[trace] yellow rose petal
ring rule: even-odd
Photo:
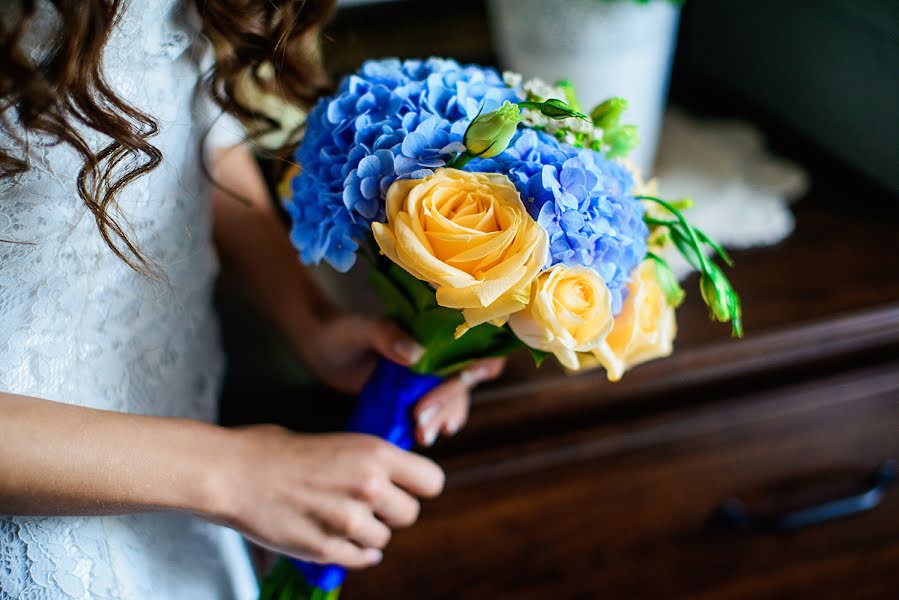
[[[434,174],[421,180],[402,180],[394,182],[387,193],[387,223],[373,225],[374,238],[386,256],[415,276],[436,286],[438,304],[462,310],[469,325],[486,322],[503,323],[510,313],[521,309],[526,305],[531,283],[546,262],[548,254],[548,239],[546,233],[527,213],[514,186],[505,175],[466,172],[453,169],[438,169]]]
[[[669,306],[656,279],[654,264],[650,261],[643,261],[635,271],[629,289],[629,294],[620,313],[616,319],[612,330],[601,345],[593,352],[600,363],[606,368],[608,377],[612,381],[617,381],[627,369],[650,360],[670,355],[673,350],[673,343],[677,329],[674,309]]]
[[[518,337],[529,346],[544,351],[553,353],[565,368],[576,371],[580,365],[579,353],[590,352],[599,346],[612,327],[611,296],[606,285],[596,272],[586,267],[571,267],[556,265],[540,274],[533,282],[528,304],[525,309],[510,316],[510,325]]]

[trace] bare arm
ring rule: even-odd
[[[379,561],[392,527],[407,526],[417,519],[419,508],[417,496],[432,497],[441,491],[444,475],[432,461],[397,449],[385,442],[363,435],[301,436],[271,425],[232,430],[189,420],[143,416],[104,411],[0,392],[0,514],[29,515],[98,515],[160,510],[180,510],[231,526],[270,549],[307,559],[361,568]]]
[[[213,177],[219,186],[213,190],[213,230],[215,242],[225,267],[239,281],[249,294],[283,332],[306,331],[335,316],[337,311],[321,294],[309,274],[300,262],[283,226],[269,200],[269,194],[254,158],[245,146],[230,147],[213,152]]]
[[[178,509],[212,516],[218,512],[216,488],[222,485],[214,480],[220,475],[214,464],[228,444],[228,431],[200,422],[126,414],[87,408],[22,396],[0,393],[0,514],[30,514],[53,515],[125,513],[159,509]]]

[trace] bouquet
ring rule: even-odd
[[[409,369],[383,361],[361,396],[349,429],[381,436],[407,449],[413,443],[412,405],[443,378],[474,360],[505,355],[521,347],[530,351],[538,365],[551,354],[569,371],[602,366],[613,381],[637,364],[670,354],[676,332],[675,311],[685,294],[663,258],[664,251],[679,251],[700,273],[700,292],[715,321],[730,321],[733,335],[742,335],[740,299],[710,252],[730,266],[732,260],[722,248],[682,216],[687,200],[667,201],[654,196],[625,158],[637,142],[635,128],[619,122],[627,102],[614,97],[584,113],[569,83],[553,84],[435,57],[427,60],[372,60],[342,81],[335,95],[321,100],[309,115],[305,137],[296,154],[297,169],[286,179],[285,206],[292,220],[291,238],[305,264],[326,263],[344,273],[361,257],[370,263],[370,283],[383,299],[388,316],[409,331],[426,349],[420,361]],[[263,598],[336,598],[344,574],[340,568],[283,560],[263,584]]]

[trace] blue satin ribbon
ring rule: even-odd
[[[347,426],[347,431],[378,436],[407,451],[414,445],[415,421],[412,412],[417,401],[442,382],[442,377],[414,373],[407,368],[381,358],[370,379],[358,397],[356,407]],[[343,583],[346,573],[344,568],[336,565],[324,565],[292,559],[292,563],[310,585],[327,592],[334,590]]]

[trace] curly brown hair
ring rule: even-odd
[[[0,76],[0,120],[21,148],[18,152],[0,147],[0,177],[8,177],[29,169],[27,139],[15,132],[43,133],[51,142],[68,144],[85,159],[77,180],[78,194],[95,219],[99,232],[113,253],[138,272],[149,274],[152,270],[147,259],[131,241],[113,213],[117,193],[135,179],[155,169],[162,160],[161,152],[148,141],[158,131],[154,119],[120,99],[104,78],[101,62],[102,52],[117,21],[122,0],[49,0],[63,25],[49,54],[37,63],[20,45],[37,10],[37,0],[19,0],[18,13],[12,23],[0,21],[0,60],[4,66]],[[195,0],[203,25],[203,31],[213,44],[216,59],[214,67],[202,80],[216,102],[224,109],[246,122],[256,123],[257,133],[279,126],[272,117],[249,106],[239,93],[242,82],[250,81],[264,93],[276,93],[286,101],[307,107],[327,89],[328,83],[320,59],[317,46],[321,28],[334,12],[335,0]],[[99,151],[93,151],[73,125],[77,123],[107,135],[111,141]]]

